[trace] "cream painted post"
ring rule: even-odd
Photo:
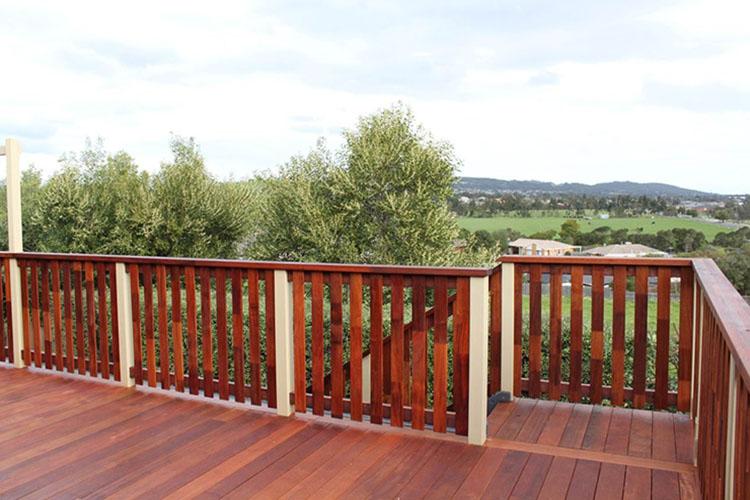
[[[507,392],[512,400],[514,392],[514,302],[514,286],[515,272],[513,263],[502,263],[501,274],[501,306],[502,314],[501,337],[501,391]]]
[[[20,158],[21,148],[19,142],[14,139],[6,139],[4,146],[0,152],[6,156],[6,183],[7,205],[8,251],[18,253],[23,252],[22,231],[21,193],[20,184],[21,179],[20,168]],[[24,348],[23,339],[22,310],[20,274],[20,270],[16,259],[10,259],[9,274],[11,289],[12,325],[13,333],[13,352],[14,366],[18,368],[24,368],[22,353]]]
[[[725,485],[725,498],[729,499],[734,498],[733,492],[734,480],[735,437],[736,433],[736,413],[737,391],[737,380],[735,362],[730,352],[729,390],[728,395],[727,435],[724,479]]]
[[[489,305],[489,277],[470,277],[469,353],[469,390],[468,413],[468,443],[475,445],[483,445],[486,439],[487,431],[487,407],[488,365]]]
[[[130,279],[124,263],[115,263],[115,277],[117,289],[117,294],[119,341],[120,377],[121,383],[126,387],[131,387],[136,383],[131,375],[131,369],[134,365],[134,350],[131,294]]]
[[[276,351],[276,385],[277,415],[288,416],[294,413],[294,408],[290,403],[290,393],[293,392],[294,383],[293,360],[293,333],[291,319],[290,295],[291,291],[288,280],[287,272],[283,270],[274,270],[274,292]]]

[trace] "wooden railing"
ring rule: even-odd
[[[730,498],[745,499],[750,497],[750,371],[750,308],[711,259],[695,259],[693,264],[698,285],[697,289],[700,298],[696,312],[699,326],[695,345],[696,373],[694,380],[695,401],[692,412],[696,422],[696,457],[701,487],[704,498]]]
[[[748,427],[750,344],[750,308],[710,260],[505,257],[494,269],[346,265],[25,253],[3,253],[0,258],[2,360],[38,368],[273,408],[281,414],[302,413],[467,435],[472,443],[484,442],[487,396],[503,390],[521,396],[691,412],[696,421],[697,463],[706,497],[732,492],[738,499],[748,495],[750,468]]]
[[[604,401],[615,406],[629,405],[639,409],[649,405],[658,410],[672,406],[683,412],[690,409],[693,323],[693,274],[690,259],[611,259],[576,257],[509,257],[502,257],[502,271],[510,278],[504,294],[512,294],[511,307],[500,311],[501,300],[492,300],[491,353],[499,352],[501,330],[495,326],[505,319],[505,334],[513,332],[513,394],[599,404]],[[499,368],[491,368],[490,386],[499,386]],[[493,279],[494,291],[499,288],[499,279]],[[626,381],[625,373],[633,373]]]
[[[486,309],[487,269],[283,263],[189,259],[24,253],[6,255],[17,259],[20,275],[24,365],[141,385],[153,388],[275,408],[284,415],[292,411],[370,422],[470,435],[470,333],[473,320],[477,332],[487,331],[481,320]],[[486,409],[486,390],[480,396]]]

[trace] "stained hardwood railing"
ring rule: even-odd
[[[695,345],[696,365],[696,375],[694,379],[695,401],[692,412],[696,422],[696,457],[701,488],[704,498],[730,498],[745,499],[750,497],[750,358],[750,306],[742,298],[712,260],[706,259],[695,259],[693,264],[698,285],[699,300],[696,309],[699,326]]]
[[[611,259],[576,257],[502,257],[504,272],[513,273],[513,309],[501,313],[499,300],[492,300],[492,325],[500,324],[502,314],[511,315],[514,351],[513,394],[599,404],[606,400],[609,405],[642,408],[648,404],[658,410],[672,406],[683,412],[690,409],[693,329],[693,274],[690,259]],[[498,329],[492,328],[491,352],[499,351]],[[491,374],[490,385],[499,384]],[[626,372],[633,374],[625,380]],[[500,373],[495,368],[490,374]]]
[[[745,498],[750,492],[750,438],[747,412],[750,405],[750,309],[711,260],[506,257],[493,269],[347,265],[26,253],[0,254],[0,333],[3,361],[12,361],[16,351],[27,366],[273,408],[283,414],[300,413],[468,435],[471,442],[482,443],[486,397],[504,389],[517,396],[690,412],[695,421],[698,467],[705,496]],[[17,264],[20,278],[15,296],[10,270]]]
[[[14,255],[20,268],[24,362],[28,366],[121,381],[122,341],[131,352],[132,361],[126,361],[125,376],[136,384],[164,390],[277,408],[280,397],[297,412],[356,420],[466,435],[469,431],[469,371],[470,279],[487,277],[488,269],[283,263],[218,260],[25,253]],[[278,295],[275,289],[279,272],[283,273],[282,285],[289,288],[288,304],[289,332],[293,355],[281,361],[292,366],[293,385],[287,394],[277,391],[277,337]],[[126,278],[117,278],[118,265]],[[128,310],[121,310],[123,296]]]

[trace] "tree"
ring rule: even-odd
[[[266,179],[261,222],[252,256],[269,259],[432,265],[471,261],[492,260],[492,251],[478,255],[473,237],[469,236],[463,251],[455,251],[454,242],[459,236],[457,224],[448,207],[459,164],[449,144],[434,139],[416,123],[411,112],[403,106],[396,106],[359,119],[356,128],[344,132],[344,145],[334,155],[321,143],[307,156],[295,157],[282,168],[278,177]]]
[[[579,223],[575,220],[567,220],[562,224],[559,232],[561,240],[570,243],[574,243],[576,240],[580,231],[580,227]]]
[[[175,137],[170,144],[174,158],[171,163],[162,164],[161,169],[151,182],[151,204],[150,223],[144,229],[144,238],[148,244],[146,250],[149,254],[214,258],[235,256],[239,250],[239,244],[247,235],[252,193],[247,184],[227,186],[217,182],[206,170],[203,157],[193,139]]]

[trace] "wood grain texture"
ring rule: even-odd
[[[307,356],[306,351],[306,331],[305,308],[305,290],[304,273],[300,272],[292,272],[293,286],[293,331],[294,353],[294,364],[295,410],[298,412],[306,412],[306,388],[307,384],[306,363]]]
[[[211,300],[211,272],[209,268],[199,268],[201,307],[201,341],[203,364],[203,382],[204,395],[207,397],[213,397],[214,389],[213,350]]]
[[[603,370],[604,354],[604,275],[601,267],[596,266],[592,272],[591,330],[590,371],[590,379],[591,391],[590,398],[592,404],[600,404],[602,400]]]
[[[335,418],[343,418],[344,379],[343,366],[343,359],[344,345],[343,330],[342,287],[343,285],[341,273],[332,273],[330,277],[330,340],[331,404],[331,415]]]
[[[251,400],[252,404],[260,405],[262,401],[261,396],[261,345],[260,319],[259,278],[258,271],[252,269],[248,271],[248,301],[249,319],[250,323],[249,328],[249,352],[250,374]]]
[[[312,319],[312,334],[311,338],[312,348],[312,375],[313,397],[313,414],[318,415],[323,415],[324,411],[324,375],[325,371],[324,362],[324,340],[323,305],[324,293],[323,274],[319,272],[314,272],[311,279],[312,287],[311,313]]]
[[[413,347],[412,374],[412,389],[411,406],[412,410],[411,421],[412,428],[420,430],[424,428],[424,414],[427,398],[427,380],[428,362],[427,337],[425,311],[425,286],[423,277],[418,277],[413,281],[412,294],[412,325],[411,334]]]
[[[551,400],[559,400],[561,392],[560,389],[562,361],[562,273],[560,267],[554,267],[550,277],[550,286],[549,345],[549,386],[548,395]]]
[[[370,355],[371,359],[370,363],[371,391],[370,399],[371,403],[370,416],[370,422],[374,424],[382,424],[383,412],[383,298],[383,294],[382,277],[376,274],[370,281]]]
[[[569,387],[568,394],[570,401],[577,402],[581,400],[582,367],[582,356],[583,316],[583,269],[579,266],[574,266],[571,268],[570,329],[570,346]]]
[[[470,303],[468,278],[459,278],[457,282],[456,295],[456,304],[454,308],[453,361],[453,404],[456,414],[455,432],[459,435],[468,435],[468,429],[469,349],[469,315]]]
[[[350,317],[350,397],[351,403],[350,416],[353,421],[361,421],[363,412],[362,406],[363,396],[363,389],[362,385],[363,369],[362,365],[363,359],[362,316],[362,303],[363,299],[362,288],[362,277],[358,274],[353,274],[350,279],[349,291]]]
[[[243,301],[243,281],[242,270],[238,269],[231,270],[232,310],[232,337],[233,357],[234,379],[234,397],[236,402],[244,402],[244,330]]]
[[[185,372],[184,363],[184,346],[183,333],[182,302],[181,283],[182,269],[176,265],[170,268],[171,313],[171,321],[174,362],[175,390],[178,392],[184,392],[185,388],[184,379]]]
[[[626,296],[627,276],[625,267],[619,267],[615,269],[613,281],[613,291],[612,348],[611,360],[612,380],[611,384],[612,390],[612,403],[616,406],[622,406],[624,402],[625,348],[625,332]]]
[[[196,291],[196,280],[195,267],[185,267],[185,284],[186,306],[187,337],[188,351],[188,381],[190,394],[197,395],[200,389],[199,380],[198,347],[197,320]]]
[[[636,268],[635,287],[635,305],[633,365],[633,382],[632,384],[634,392],[633,401],[634,408],[642,408],[645,403],[646,375],[647,365],[647,338],[648,316],[648,293],[649,279],[648,268],[642,267]]]
[[[229,370],[228,347],[227,316],[226,285],[226,270],[222,268],[214,270],[214,275],[216,295],[216,315],[217,363],[216,367],[219,384],[219,395],[220,399],[229,400]]]
[[[434,413],[433,428],[434,432],[446,432],[447,387],[448,373],[448,341],[447,334],[448,312],[448,291],[446,279],[437,278],[434,294],[435,306],[434,342],[433,353],[434,362],[433,371],[434,380],[433,385],[433,409]]]
[[[396,275],[391,277],[391,341],[390,345],[391,395],[391,425],[398,427],[403,426],[403,417],[402,413],[403,405],[403,398],[405,390],[402,375],[403,371],[409,369],[403,364],[404,352],[403,305],[404,299],[404,294],[403,283],[400,276]]]

